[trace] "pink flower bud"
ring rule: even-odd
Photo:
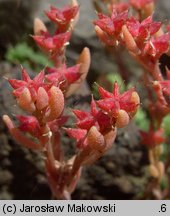
[[[93,149],[100,151],[104,150],[106,146],[106,144],[103,136],[98,130],[95,126],[92,126],[88,133],[87,138],[88,145]]]
[[[38,110],[42,110],[43,108],[47,107],[49,102],[49,98],[47,93],[43,87],[39,87],[37,94],[37,97],[36,106]]]
[[[130,119],[128,113],[124,110],[119,110],[118,115],[116,119],[116,123],[115,126],[119,128],[125,127],[129,122]]]
[[[122,32],[124,37],[124,40],[128,50],[133,53],[137,55],[141,54],[140,53],[140,52],[139,48],[138,48],[136,43],[134,39],[128,29],[126,25],[125,24],[122,28]]]
[[[155,3],[151,2],[147,4],[146,4],[144,8],[142,9],[143,11],[144,16],[142,17],[147,17],[151,15],[152,13],[153,15],[154,9],[154,4]]]
[[[45,114],[46,118],[45,118],[47,122],[50,121],[52,121],[59,117],[63,111],[64,107],[64,96],[62,92],[58,87],[52,86],[50,90],[49,91],[49,109],[47,113]]]
[[[107,150],[111,148],[113,143],[114,143],[117,133],[117,129],[115,128],[116,129],[109,131],[106,135],[105,133],[104,137],[106,144],[105,150]]]
[[[131,96],[131,102],[135,104],[136,104],[136,109],[133,109],[135,110],[129,113],[129,117],[132,118],[136,113],[139,107],[140,103],[140,98],[137,92],[135,91],[134,91]]]
[[[136,104],[137,105],[141,104],[140,103],[140,98],[137,92],[135,91],[134,91],[131,96],[131,102]]]
[[[151,164],[149,167],[149,171],[151,176],[155,178],[158,178],[159,177],[159,173],[157,167],[155,165]]]
[[[35,18],[34,23],[34,34],[37,35],[41,35],[42,33],[43,32],[47,32],[47,29],[45,25],[42,21],[41,19],[37,18]]]
[[[90,50],[88,48],[84,48],[78,59],[77,64],[80,64],[80,68],[78,73],[81,74],[80,78],[74,83],[70,85],[67,91],[66,92],[66,97],[69,97],[71,95],[78,89],[85,79],[88,73],[90,66],[91,61]]]
[[[102,31],[100,27],[96,25],[95,27],[95,31],[100,40],[105,44],[109,46],[115,46],[116,44],[116,39],[115,39],[112,37],[111,37],[108,35],[103,31]]]
[[[163,162],[161,161],[159,161],[157,167],[159,171],[159,177],[161,180],[164,175],[165,173],[165,166]]]
[[[25,88],[21,94],[20,95],[18,99],[17,100],[17,101],[19,105],[22,109],[31,113],[33,113],[35,110],[35,106],[32,100],[30,92],[28,88]]]

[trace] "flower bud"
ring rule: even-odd
[[[47,29],[45,25],[41,20],[42,19],[36,18],[35,17],[34,24],[34,33],[35,35],[40,36],[42,32],[47,32]]]
[[[109,46],[116,46],[116,39],[113,37],[108,37],[110,36],[106,34],[100,27],[96,25],[95,27],[95,31],[99,39],[104,43]]]
[[[125,126],[129,123],[129,117],[128,113],[124,110],[120,110],[118,113],[118,117],[117,117],[115,126],[119,128],[121,128]]]
[[[140,99],[138,94],[135,90],[132,94],[131,98],[131,102],[133,102],[137,105],[141,104],[140,103]]]
[[[143,14],[145,18],[150,16],[150,14],[151,16],[154,11],[154,4],[155,3],[151,2],[150,3],[145,5],[145,6],[142,10]]]
[[[74,93],[81,85],[85,79],[88,73],[90,65],[91,59],[90,50],[88,48],[84,48],[77,61],[77,64],[80,64],[79,74],[81,74],[80,78],[74,83],[69,86],[68,90],[67,90],[65,95],[67,96],[65,97],[68,97]]]
[[[104,135],[104,137],[106,144],[105,150],[107,150],[111,148],[112,147],[112,143],[113,144],[117,134],[117,130],[115,127],[115,130],[111,130],[111,131]]]
[[[64,96],[62,92],[58,87],[52,86],[49,92],[50,93],[49,100],[49,110],[46,114],[45,117],[46,115],[46,121],[52,121],[59,117],[61,114],[64,108]]]
[[[155,165],[151,164],[149,167],[149,171],[151,176],[155,178],[158,178],[159,177],[159,173],[157,167]]]
[[[126,25],[125,24],[122,28],[122,30],[124,38],[125,43],[129,51],[137,55],[141,54],[140,53],[140,52],[139,48],[138,48],[136,43],[134,39],[128,29]]]
[[[164,175],[165,171],[165,167],[163,162],[161,161],[159,161],[157,167],[159,171],[159,177],[161,180]]]
[[[42,110],[43,108],[47,107],[49,102],[49,98],[47,93],[44,88],[40,87],[38,90],[37,97],[36,106],[38,110]]]
[[[134,115],[135,115],[137,111],[140,104],[140,98],[137,92],[135,91],[134,91],[131,96],[131,102],[135,104],[136,105],[136,109],[132,112],[129,113],[131,119]]]
[[[31,95],[29,89],[27,88],[26,87],[20,95],[18,99],[17,100],[17,101],[19,105],[22,109],[31,113],[33,113],[35,110],[35,106],[33,102],[32,101]]]
[[[95,126],[92,126],[88,133],[87,140],[89,146],[93,149],[100,151],[104,150],[105,146],[106,146],[105,141],[103,136],[98,130]]]

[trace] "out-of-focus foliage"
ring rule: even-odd
[[[163,126],[166,136],[170,136],[170,115],[166,115],[168,116],[164,117],[163,121],[162,125],[163,123]]]
[[[141,108],[139,108],[138,112],[136,114],[134,119],[137,125],[141,130],[148,131],[149,129],[149,121],[147,117],[146,112]]]
[[[160,186],[163,191],[165,189],[168,188],[168,180],[166,176],[164,176],[164,177],[160,183]]]
[[[23,66],[38,70],[42,68],[42,66],[47,65],[45,66],[50,66],[52,65],[51,62],[49,62],[48,58],[44,56],[41,52],[35,52],[30,46],[23,42],[24,43],[20,43],[15,46],[14,47],[10,46],[7,51],[6,56],[5,56],[7,61],[16,64],[22,64]]]

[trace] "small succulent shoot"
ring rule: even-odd
[[[21,80],[17,79],[9,79],[8,81],[13,89],[12,93],[16,99],[18,106],[28,114],[15,116],[18,122],[15,125],[8,115],[3,115],[3,120],[13,138],[21,145],[28,148],[41,151],[44,157],[47,177],[53,196],[58,199],[70,199],[73,192],[80,178],[83,166],[92,164],[101,157],[111,148],[117,135],[117,129],[127,126],[137,111],[140,105],[140,99],[138,93],[132,88],[120,94],[120,87],[116,81],[113,86],[113,92],[109,92],[99,85],[98,90],[100,97],[97,101],[92,97],[90,111],[72,110],[76,118],[75,128],[67,128],[63,127],[69,117],[64,115],[66,103],[65,98],[70,96],[76,91],[85,80],[89,70],[91,61],[90,51],[88,48],[84,48],[75,65],[67,68],[67,61],[65,52],[75,25],[79,16],[79,7],[76,0],[72,0],[72,4],[60,9],[53,6],[45,13],[50,20],[54,23],[56,30],[52,36],[45,25],[40,19],[36,18],[34,22],[34,36],[32,36],[35,42],[54,64],[54,67],[48,67],[41,71],[32,79],[29,75],[26,69],[22,68],[22,75]],[[128,12],[123,10],[128,7],[124,5],[120,5],[113,8],[111,17],[98,13],[99,19],[94,22],[96,31],[101,40],[111,46],[123,42],[129,51],[135,55],[144,55],[148,57],[145,53],[153,53],[153,47],[140,47],[126,22],[130,22],[128,18]],[[75,139],[77,149],[75,153],[71,158],[67,159],[61,146],[61,135],[65,130],[71,138]],[[157,58],[165,51],[167,39],[163,36],[152,40],[153,46],[160,49],[154,53],[154,58]],[[159,26],[150,20],[143,23],[139,23],[136,28],[141,28],[150,32],[155,33]],[[160,162],[155,168],[151,167],[159,172],[159,176],[164,175],[163,166]],[[143,37],[143,34],[139,33],[139,37]],[[161,87],[165,84],[160,83]],[[163,47],[163,40],[165,43]],[[146,43],[148,42],[145,37]]]

